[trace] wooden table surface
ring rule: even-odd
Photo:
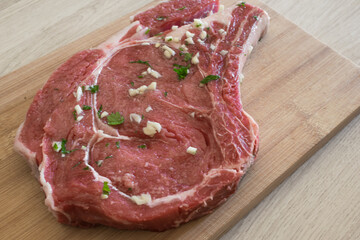
[[[360,116],[358,116],[289,178],[272,193],[256,208],[221,238],[223,239],[360,239]],[[150,0],[140,0],[136,1],[126,0],[119,1],[111,0],[98,1],[94,0],[65,0],[57,1],[35,0],[0,0],[0,76],[7,74],[56,49],[67,44],[92,31],[115,20],[119,17],[137,9],[152,1]],[[341,54],[360,66],[360,0],[319,0],[315,1],[309,0],[298,1],[292,0],[263,0],[268,5]]]

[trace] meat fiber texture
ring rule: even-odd
[[[175,227],[211,212],[234,192],[240,180],[254,160],[258,150],[258,125],[243,109],[240,97],[241,72],[247,57],[260,38],[265,34],[269,20],[266,11],[242,2],[225,10],[217,1],[210,0],[184,1],[176,0],[162,3],[133,17],[129,26],[96,48],[77,53],[55,71],[44,86],[36,95],[28,111],[25,122],[19,127],[14,146],[20,154],[27,158],[46,195],[45,203],[61,223],[77,226],[92,226],[101,224],[124,229],[142,229],[160,231]]]

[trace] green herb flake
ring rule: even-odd
[[[155,36],[159,36],[163,34],[163,32],[161,32],[154,35]]]
[[[82,169],[84,170],[89,170],[90,169],[89,166],[87,166]]]
[[[178,80],[182,80],[188,75],[188,71],[190,67],[190,65],[186,66],[178,65],[179,64],[174,64],[173,72],[174,71],[176,72],[178,76]]]
[[[90,110],[91,108],[91,106],[85,105],[83,105],[82,109],[85,110]]]
[[[120,147],[120,142],[118,141],[115,143],[117,148],[119,149]]]
[[[59,148],[59,147],[57,143],[56,142],[53,146],[53,148],[56,152]]]
[[[208,30],[210,30],[210,27],[205,28]]]
[[[146,147],[146,145],[144,144],[140,145],[139,144],[138,148],[143,149],[147,148]]]
[[[99,118],[101,118],[101,114],[103,107],[101,104],[100,107],[97,112]]]
[[[108,185],[108,182],[105,181],[103,184],[103,186],[102,191],[104,195],[109,195],[111,191]]]
[[[80,165],[81,163],[81,161],[77,162],[76,164],[74,164],[72,168],[74,168]]]
[[[109,143],[107,143],[106,142],[105,147],[108,147],[109,145]]]
[[[101,167],[101,166],[103,162],[103,160],[98,160],[100,161],[95,161],[96,165],[100,167]]]
[[[143,114],[141,117],[142,120],[145,118]]]
[[[181,46],[179,49],[180,51],[184,51],[184,50]]]
[[[113,113],[107,116],[108,125],[119,125],[123,123],[124,121],[124,117],[118,112],[114,113]]]
[[[142,75],[140,75],[136,77],[140,78],[144,78],[144,76]]]
[[[149,34],[150,30],[149,27],[145,32],[145,34]]]
[[[184,56],[184,61],[190,61],[192,58],[192,54],[190,53],[185,53]]]
[[[205,84],[209,83],[211,81],[218,80],[220,77],[216,75],[209,75],[203,79],[200,83]]]
[[[99,91],[99,85],[95,85],[88,87],[90,88],[90,92],[93,94]]]
[[[177,10],[182,10],[186,9],[186,6],[182,7]]]
[[[203,24],[196,24],[196,27],[199,27]]]
[[[167,98],[168,92],[165,91],[164,94],[165,98],[166,96]]]
[[[148,61],[136,60],[138,61],[132,61],[129,63],[135,63],[144,64],[152,68]]]
[[[236,5],[238,6],[241,7],[239,6],[244,7],[246,3],[246,2],[242,2]]]
[[[83,86],[81,87],[83,92],[85,91],[85,86]]]
[[[156,18],[156,20],[161,21],[167,18],[168,17],[162,16],[160,16]]]
[[[75,109],[72,113],[75,121],[77,120],[77,113]]]
[[[110,155],[106,157],[105,158],[105,159],[114,158],[112,157],[114,156]]]
[[[62,139],[61,144],[61,153],[63,154],[67,154],[71,152],[71,151],[66,150],[66,146],[67,140],[66,139]]]
[[[253,16],[255,20],[258,20],[258,16]]]
[[[132,188],[128,188],[128,191],[132,191]]]

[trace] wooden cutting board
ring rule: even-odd
[[[84,230],[58,224],[43,204],[44,196],[38,184],[31,174],[23,159],[13,151],[12,146],[16,129],[23,119],[35,93],[45,82],[53,70],[77,51],[99,44],[128,23],[128,15],[115,22],[84,37],[0,79],[2,86],[0,97],[0,145],[0,172],[1,176],[0,193],[0,236],[16,239],[106,239],[110,238],[127,239],[214,239],[229,228],[248,212],[348,122],[360,112],[360,70],[350,62],[337,54],[261,3],[252,1],[269,12],[272,19],[268,34],[255,49],[244,70],[245,79],[242,88],[244,107],[259,123],[261,132],[260,150],[257,162],[243,180],[236,194],[226,203],[212,214],[184,225],[177,229],[161,233],[137,231],[122,231],[105,227]],[[228,5],[233,1],[227,0],[223,4]]]

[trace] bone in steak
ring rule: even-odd
[[[266,12],[248,4],[240,4],[185,25],[196,17],[203,17],[218,10],[218,1],[195,1],[204,3],[204,9],[193,7],[194,11],[190,11],[193,1],[169,1],[138,15],[129,27],[96,48],[77,53],[56,71],[36,96],[30,108],[25,122],[19,129],[15,144],[19,152],[27,157],[42,186],[46,196],[45,203],[57,218],[59,222],[77,226],[90,226],[100,224],[126,229],[144,229],[162,231],[211,212],[234,192],[239,181],[253,162],[258,149],[258,125],[243,109],[240,98],[241,71],[248,55],[266,30],[269,18]],[[175,23],[183,26],[169,30]],[[172,10],[166,15],[163,10],[164,8]],[[158,36],[154,36],[160,32],[165,32]]]

